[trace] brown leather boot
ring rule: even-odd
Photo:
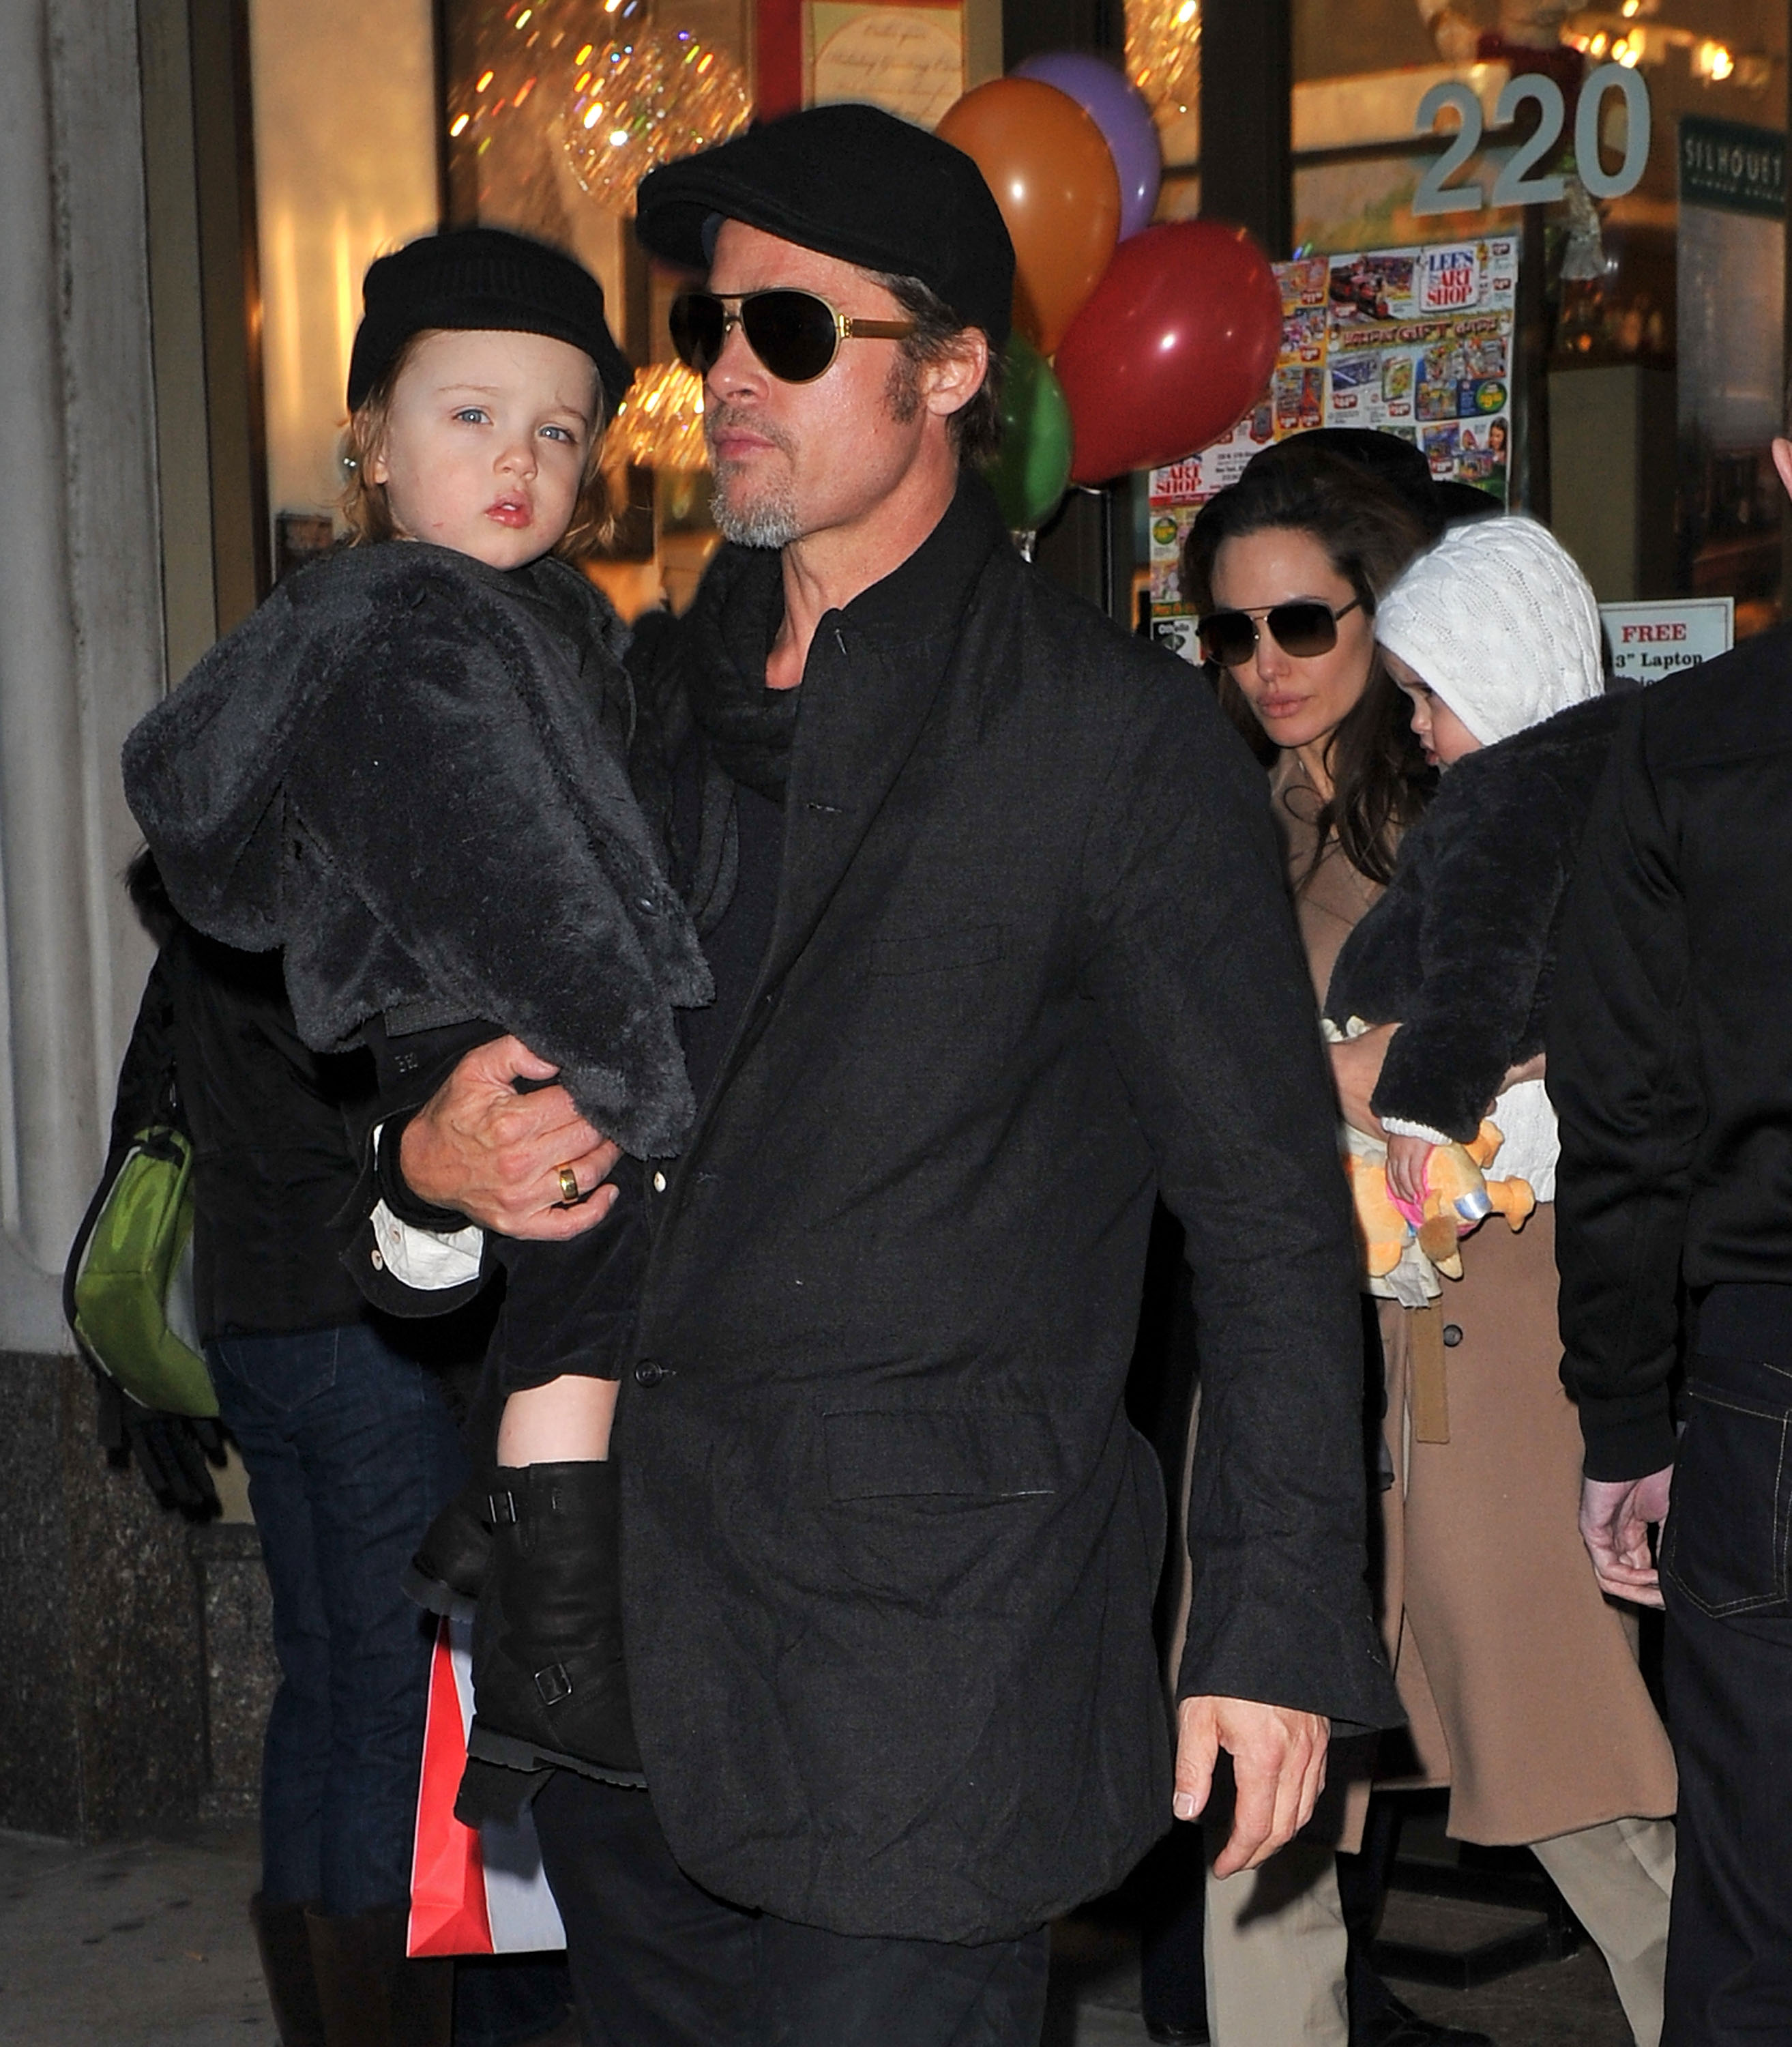
[[[349,1916],[331,1917],[309,1909],[305,1914],[327,2047],[450,2047],[453,2014],[453,1963],[447,1957],[411,1960],[406,1953],[408,1907],[396,1905]]]
[[[249,1899],[249,1912],[257,1941],[271,2007],[282,2047],[326,2047],[323,2019],[313,1966],[307,1922],[307,1906],[301,1902],[269,1902],[258,1892]]]

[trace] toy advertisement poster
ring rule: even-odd
[[[1334,256],[1330,259],[1325,424],[1388,431],[1413,442],[1427,454],[1435,479],[1476,485],[1505,502],[1511,431],[1512,350],[1518,265],[1517,238],[1500,235],[1449,244]]]
[[[1520,248],[1516,234],[1497,234],[1446,244],[1302,257],[1274,266],[1283,292],[1282,340],[1269,389],[1256,408],[1222,439],[1149,474],[1150,591],[1154,632],[1195,660],[1192,613],[1180,586],[1180,562],[1183,542],[1201,504],[1235,481],[1255,453],[1275,442],[1322,425],[1362,428],[1397,435],[1423,450],[1435,480],[1473,484],[1506,503],[1510,444],[1513,328]]]

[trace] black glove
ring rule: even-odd
[[[209,1466],[222,1469],[226,1461],[226,1441],[221,1423],[214,1419],[195,1419],[153,1410],[135,1400],[105,1373],[95,1372],[98,1401],[98,1438],[114,1465],[123,1465],[134,1457],[144,1479],[160,1505],[197,1523],[214,1519],[222,1510]]]

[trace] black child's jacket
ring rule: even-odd
[[[1623,699],[1606,695],[1580,703],[1460,760],[1448,771],[1426,815],[1405,835],[1391,885],[1346,938],[1333,970],[1324,1012],[1342,1031],[1354,1017],[1371,1026],[1397,1021],[1370,1104],[1377,1114],[1420,1124],[1462,1143],[1472,1140],[1508,1070],[1541,1052],[1567,891],[1585,824],[1609,754]]]

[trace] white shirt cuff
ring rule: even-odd
[[[485,1232],[472,1223],[453,1232],[436,1232],[407,1224],[394,1215],[383,1199],[376,1204],[370,1218],[374,1238],[376,1258],[398,1283],[419,1291],[444,1290],[478,1279],[482,1263]],[[377,1159],[384,1127],[383,1123],[374,1128],[373,1140]]]
[[[407,1225],[394,1216],[383,1200],[376,1205],[371,1217],[376,1251],[388,1273],[401,1284],[417,1290],[440,1290],[459,1287],[478,1279],[481,1267],[485,1232],[471,1224],[456,1232],[439,1234]]]

